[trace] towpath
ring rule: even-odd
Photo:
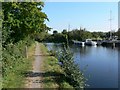
[[[41,67],[43,61],[42,57],[42,53],[40,49],[40,46],[38,42],[36,42],[35,53],[34,57],[35,55],[35,61],[34,59],[32,66],[33,67],[31,71],[29,73],[28,71],[27,77],[26,88],[42,88],[42,74],[40,73],[43,73]]]

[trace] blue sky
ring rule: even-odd
[[[58,32],[60,32],[64,29],[67,29],[69,24],[70,24],[70,30],[82,27],[89,31],[103,31],[105,32],[110,30],[110,24],[109,20],[110,16],[110,9],[112,12],[112,29],[116,31],[118,27],[118,3],[116,2],[45,2],[45,5],[42,11],[46,13],[50,21],[45,23],[50,27],[54,29],[50,31],[51,34],[53,31],[54,30],[58,30]]]

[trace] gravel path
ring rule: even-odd
[[[26,87],[29,88],[42,88],[42,73],[41,75],[42,71],[42,70],[40,66],[41,66],[42,62],[42,58],[40,50],[40,47],[38,42],[36,42],[35,55],[35,60],[33,62],[33,69],[30,73],[29,71],[27,82],[27,83]]]

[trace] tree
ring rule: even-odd
[[[62,34],[67,34],[67,30],[65,28],[62,32]]]
[[[119,28],[117,33],[118,37],[119,40],[120,38],[120,28]]]
[[[57,34],[59,32],[55,30],[53,31],[53,35]]]
[[[36,41],[42,41],[46,38],[47,34],[47,32],[39,32],[41,33],[36,33],[34,37]]]
[[[14,42],[12,43],[18,42],[18,41],[23,39],[28,36],[36,34],[49,29],[44,22],[46,21],[44,20],[48,20],[47,15],[41,11],[44,5],[44,3],[42,2],[3,2],[2,4],[2,8],[4,16],[3,21],[3,33],[4,31],[2,38],[3,36],[4,43]]]

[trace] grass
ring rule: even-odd
[[[34,59],[35,49],[35,43],[33,43],[28,49],[27,53],[28,55],[28,60],[30,60],[31,64],[31,70],[32,68],[32,62],[33,62],[35,58]]]
[[[73,88],[69,83],[65,81],[65,77],[64,76],[63,71],[60,66],[59,67],[58,61],[54,56],[50,56],[50,55],[46,47],[41,43],[40,44],[40,48],[43,54],[47,56],[44,56],[43,59],[43,69],[44,73],[43,78],[43,88]]]
[[[41,67],[42,67],[42,71],[44,72],[43,77],[43,88],[73,88],[69,83],[65,81],[65,78],[63,74],[63,70],[61,68],[58,64],[58,60],[53,56],[50,56],[50,55],[47,49],[44,45],[45,44],[40,43],[40,48],[42,52],[45,56],[42,57],[43,61],[43,63]],[[35,44],[34,42],[29,48],[28,46],[28,59],[26,58],[22,58],[22,57],[18,59],[16,64],[16,61],[14,67],[12,67],[6,71],[6,76],[4,78],[3,87],[6,88],[21,88],[25,87],[26,82],[26,78],[24,72],[28,71],[32,69],[32,63],[34,60]],[[8,58],[12,56],[8,54],[7,54],[7,59],[9,59],[8,61],[12,60],[12,58]],[[22,72],[24,73],[21,73]]]
[[[25,78],[23,72],[27,70],[29,68],[30,64],[28,60],[27,59],[25,60],[24,58],[25,61],[21,63],[15,64],[16,65],[12,68],[7,70],[6,75],[4,78],[3,87],[6,88],[20,88],[24,86],[24,82]]]
[[[27,59],[28,58],[21,57],[15,58],[15,57],[14,55],[12,59],[12,57],[9,53],[8,55],[7,52],[3,52],[5,53],[7,58],[9,62],[9,66],[10,64],[10,62],[13,66],[14,67],[7,68],[5,75],[5,77],[3,77],[3,88],[23,88],[24,87],[26,78],[24,72],[26,72],[26,71],[31,69],[32,63],[31,59],[32,61],[33,59],[33,55],[34,51],[33,53],[34,49],[34,44],[33,44],[29,47],[28,48],[28,54],[29,58]],[[11,61],[11,60],[15,60],[13,61],[15,62],[12,61],[12,64]]]

